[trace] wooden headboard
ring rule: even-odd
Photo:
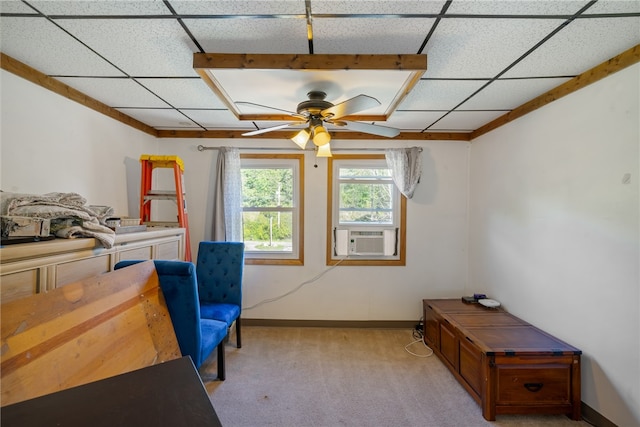
[[[38,294],[1,305],[1,406],[11,404],[181,357],[173,326],[159,284],[153,261],[142,263],[70,284],[42,294]]]

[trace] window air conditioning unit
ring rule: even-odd
[[[375,229],[335,229],[335,255],[340,256],[349,256],[353,255],[366,256],[392,256],[396,254],[396,248],[397,230],[393,228],[389,229],[373,228]]]

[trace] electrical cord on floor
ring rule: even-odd
[[[412,331],[413,339],[415,340],[405,346],[405,351],[414,356],[418,357],[425,358],[429,357],[433,355],[433,350],[425,344],[423,337],[423,319],[421,318],[417,325],[416,325]],[[417,343],[420,342],[428,349],[428,354],[418,354],[413,352],[408,348]]]
[[[275,302],[287,296],[292,294],[297,291],[301,288],[306,285],[314,282],[320,278],[325,274],[338,266],[338,265],[347,258],[343,258],[338,260],[338,262],[332,266],[324,270],[312,278],[299,284],[298,286],[291,290],[279,296],[271,298],[265,299],[251,306],[243,307],[243,311],[250,310],[267,303]]]

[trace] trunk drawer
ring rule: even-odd
[[[497,365],[497,405],[522,404],[532,405],[539,404],[569,404],[571,395],[571,366],[563,364],[546,364],[542,365]]]

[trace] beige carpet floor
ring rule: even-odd
[[[226,382],[215,381],[216,364],[215,357],[200,368],[201,375],[216,411],[224,427],[255,427],[259,426],[298,427],[314,426],[321,427],[348,426],[377,427],[413,426],[434,427],[472,427],[476,426],[525,427],[552,426],[585,427],[588,423],[572,421],[563,415],[524,416],[502,415],[494,422],[484,420],[479,406],[459,384],[436,356],[423,358],[410,354],[404,347],[414,341],[411,330],[385,329],[258,327],[243,327],[243,348],[235,348],[235,333],[226,347]],[[429,350],[419,342],[408,346],[413,353],[427,355]]]

